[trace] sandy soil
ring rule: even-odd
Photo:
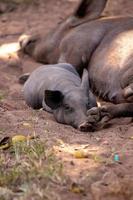
[[[40,65],[31,60],[29,57],[20,55],[20,58],[15,52],[17,47],[15,43],[21,34],[29,32],[34,32],[41,29],[46,34],[61,18],[66,16],[70,13],[77,2],[77,0],[55,0],[43,1],[39,0],[38,4],[27,7],[24,5],[15,8],[11,13],[9,7],[2,7],[4,13],[0,15],[0,72],[1,70],[0,79],[0,138],[6,135],[23,134],[30,134],[32,130],[24,128],[23,123],[26,122],[34,124],[34,129],[41,138],[48,140],[50,145],[55,145],[55,149],[57,156],[64,162],[64,170],[71,180],[82,185],[85,190],[85,194],[76,194],[70,191],[65,190],[62,188],[57,188],[57,193],[59,193],[62,200],[66,200],[70,198],[74,200],[82,199],[91,200],[133,200],[133,139],[133,122],[129,119],[123,119],[113,120],[111,127],[94,133],[82,133],[68,126],[59,124],[54,120],[53,116],[43,111],[34,111],[25,104],[22,94],[22,87],[18,82],[18,77],[23,73],[31,71]],[[112,0],[109,3],[105,13],[107,15],[121,14],[122,15],[132,15],[133,5],[132,0],[117,0],[117,2]],[[75,159],[71,153],[74,149],[84,149],[87,153],[89,157],[82,159]],[[114,161],[115,154],[119,154],[119,161]],[[0,4],[0,11],[1,9],[1,2]]]

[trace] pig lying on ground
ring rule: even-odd
[[[20,40],[20,44],[23,51],[31,56],[38,61],[48,64],[65,62],[72,64],[81,75],[83,70],[85,68],[87,68],[89,73],[88,77],[90,84],[90,89],[99,97],[106,101],[116,104],[114,105],[98,108],[94,108],[88,111],[88,121],[95,124],[104,118],[105,121],[116,117],[133,117],[133,17],[117,17],[113,18],[105,17],[100,17],[103,10],[106,4],[107,0],[82,0],[73,14],[56,27],[52,32],[45,37],[38,35],[29,36]]]
[[[91,92],[89,92],[88,72],[85,68],[82,77],[82,81],[81,79],[73,66],[69,64],[61,63],[63,64],[49,65],[45,65],[40,67],[33,71],[24,85],[24,97],[28,105],[35,109],[43,108],[45,111],[52,112],[56,120],[61,123],[71,125],[76,128],[77,128],[81,131],[87,131],[90,129],[86,113],[87,113],[87,110],[95,106],[96,106],[96,102],[95,98]]]

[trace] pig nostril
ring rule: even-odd
[[[79,126],[79,130],[84,132],[89,131],[89,127],[90,127],[88,123],[84,123]]]
[[[83,132],[87,131],[86,128],[87,127],[81,126],[80,126],[79,130]]]

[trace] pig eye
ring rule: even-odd
[[[64,107],[65,111],[72,111],[72,109],[69,105],[65,104]]]
[[[87,103],[87,108],[90,108],[90,102]]]

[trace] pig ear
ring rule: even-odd
[[[76,26],[90,20],[93,20],[99,18],[103,10],[104,9],[107,2],[107,0],[81,0],[81,1],[77,7],[73,14],[73,16],[71,16],[71,24],[72,26]]]
[[[59,107],[62,102],[63,98],[63,94],[59,91],[45,90],[45,101],[46,105],[52,109],[55,109]]]
[[[86,93],[89,94],[89,80],[88,73],[87,69],[84,69],[83,72],[82,78],[81,87],[84,91],[85,90]]]

